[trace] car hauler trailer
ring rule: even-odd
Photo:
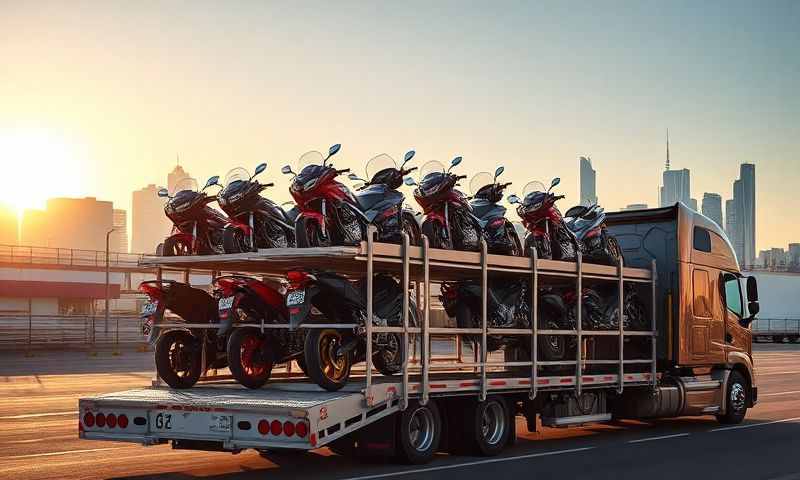
[[[529,429],[537,429],[537,417],[544,426],[566,426],[624,418],[646,418],[714,414],[722,422],[738,422],[757,399],[741,278],[730,245],[715,223],[679,204],[674,207],[609,215],[609,229],[620,240],[628,266],[608,266],[595,264],[537,259],[534,250],[529,258],[487,254],[485,243],[480,253],[431,249],[424,238],[422,247],[376,243],[370,240],[355,247],[265,250],[245,254],[147,259],[146,264],[163,268],[246,272],[265,276],[280,275],[290,268],[325,269],[370,279],[377,272],[392,272],[421,296],[423,313],[420,327],[410,327],[406,307],[402,327],[373,326],[371,314],[365,323],[367,362],[364,373],[338,392],[327,392],[302,378],[275,379],[259,390],[248,390],[236,384],[212,382],[186,390],[172,390],[155,383],[152,387],[80,399],[80,438],[98,440],[125,441],[151,445],[171,442],[174,448],[237,452],[249,448],[260,450],[286,449],[307,450],[329,445],[335,452],[392,455],[406,462],[425,462],[439,449],[493,455],[515,439],[515,416],[525,415]],[[499,276],[523,276],[531,282],[531,329],[494,329],[487,326],[487,300],[484,292],[481,328],[431,327],[431,283],[448,280],[479,277],[484,286]],[[626,331],[622,320],[614,330],[584,330],[579,307],[574,330],[539,329],[537,295],[541,288],[567,285],[578,293],[588,284],[615,284],[621,312],[625,285],[644,289],[650,327],[647,331]],[[372,335],[385,332],[402,333],[406,352],[402,374],[387,377],[373,374],[371,366]],[[432,335],[470,335],[480,339],[473,358],[438,364],[430,349]],[[486,349],[488,335],[518,335],[530,339],[530,358],[491,361]],[[545,362],[538,357],[539,340],[545,336],[565,336],[576,340],[575,358]],[[616,359],[598,359],[588,354],[594,338],[614,339]],[[649,358],[626,358],[626,338],[646,339]],[[419,363],[411,363],[408,353],[412,338],[421,339]],[[757,309],[755,285],[747,281],[750,312]],[[289,325],[255,325],[259,328],[285,328]],[[553,368],[572,368],[554,375]],[[358,328],[354,325],[333,325],[337,328]]]

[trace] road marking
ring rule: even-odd
[[[35,418],[51,416],[57,416],[76,415],[80,412],[76,411],[65,411],[63,412],[54,412],[44,413],[28,414],[24,414],[8,416],[4,416],[0,417],[0,420],[11,420],[18,419]]]
[[[800,390],[794,390],[796,391],[777,392],[773,393],[759,394],[759,398],[763,397],[774,396],[783,395],[796,394],[800,394]]]
[[[351,477],[344,480],[364,480],[408,475],[466,467],[470,466],[487,464],[548,456],[563,454],[580,452],[594,449],[597,447],[586,447],[582,448],[545,452],[511,457],[498,458],[468,462],[457,464],[446,465],[394,472],[356,477]]]
[[[666,435],[662,436],[652,437],[628,441],[627,443],[632,444],[659,440],[675,438],[680,437],[685,437],[690,435],[690,433],[678,433],[680,434]]]
[[[726,431],[731,430],[750,428],[755,427],[776,424],[796,421],[800,421],[800,417],[795,417],[793,418],[783,419],[779,420],[749,424],[718,428],[710,430],[710,432]]]
[[[63,455],[78,453],[87,453],[105,451],[114,450],[128,447],[107,447],[105,448],[87,449],[77,450],[63,451],[21,455],[5,457],[5,458],[13,460],[14,459],[21,459],[43,457]]]

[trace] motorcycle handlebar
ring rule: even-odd
[[[465,179],[467,178],[467,175],[458,175],[457,177],[456,175],[456,180]]]
[[[565,197],[565,195],[559,195],[555,197],[555,201],[556,200],[564,199]]]
[[[404,175],[408,174],[409,173],[418,169],[418,167],[412,167],[412,168],[404,170],[401,170],[401,174]]]
[[[337,170],[337,174],[341,174],[350,172],[350,168],[345,168],[347,169]]]

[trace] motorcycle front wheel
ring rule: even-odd
[[[414,246],[421,246],[421,233],[419,225],[415,219],[413,214],[404,211],[403,216],[403,223],[402,227],[404,232],[409,236],[409,245]]]
[[[201,343],[188,332],[183,330],[174,330],[162,334],[157,341],[155,349],[155,360],[158,376],[166,382],[171,388],[183,389],[192,387],[198,380],[202,373],[202,358]]]
[[[431,248],[452,249],[451,242],[445,237],[444,226],[439,222],[426,219],[422,224],[421,233],[427,237]]]
[[[226,227],[223,232],[223,249],[226,254],[241,253],[249,251],[250,249],[247,244],[244,233],[241,229],[233,227]]]
[[[326,238],[323,236],[321,226],[315,221],[311,220],[308,218],[299,218],[295,225],[295,236],[297,247],[301,248],[318,247],[324,247],[331,246],[330,237]]]
[[[334,329],[309,329],[304,346],[304,356],[308,377],[325,390],[336,391],[342,388],[348,381],[353,362],[353,352],[340,352],[346,341],[342,332]]]
[[[393,333],[387,334],[387,346],[379,348],[377,352],[373,355],[373,363],[380,373],[384,375],[389,376],[399,373],[402,369],[404,361],[404,355],[402,343],[403,338],[401,334]]]
[[[166,257],[177,256],[183,256],[192,255],[192,247],[190,243],[179,237],[172,236],[164,240],[162,251],[162,255]]]

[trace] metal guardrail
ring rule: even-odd
[[[769,319],[757,318],[753,323],[752,331],[753,335],[791,334],[795,334],[800,335],[800,319],[791,319],[787,318],[783,319]]]
[[[49,346],[54,347],[65,346],[108,346],[122,344],[145,344],[145,338],[142,333],[142,322],[138,315],[111,316],[107,326],[103,315],[29,315],[24,314],[0,314],[0,349],[16,349],[21,350],[31,347]]]
[[[105,251],[64,248],[14,245],[0,245],[0,263],[40,265],[58,265],[67,266],[100,267],[105,268]],[[109,266],[113,268],[128,268],[139,269],[140,260],[146,256],[142,254],[134,254],[115,252],[109,252]]]

